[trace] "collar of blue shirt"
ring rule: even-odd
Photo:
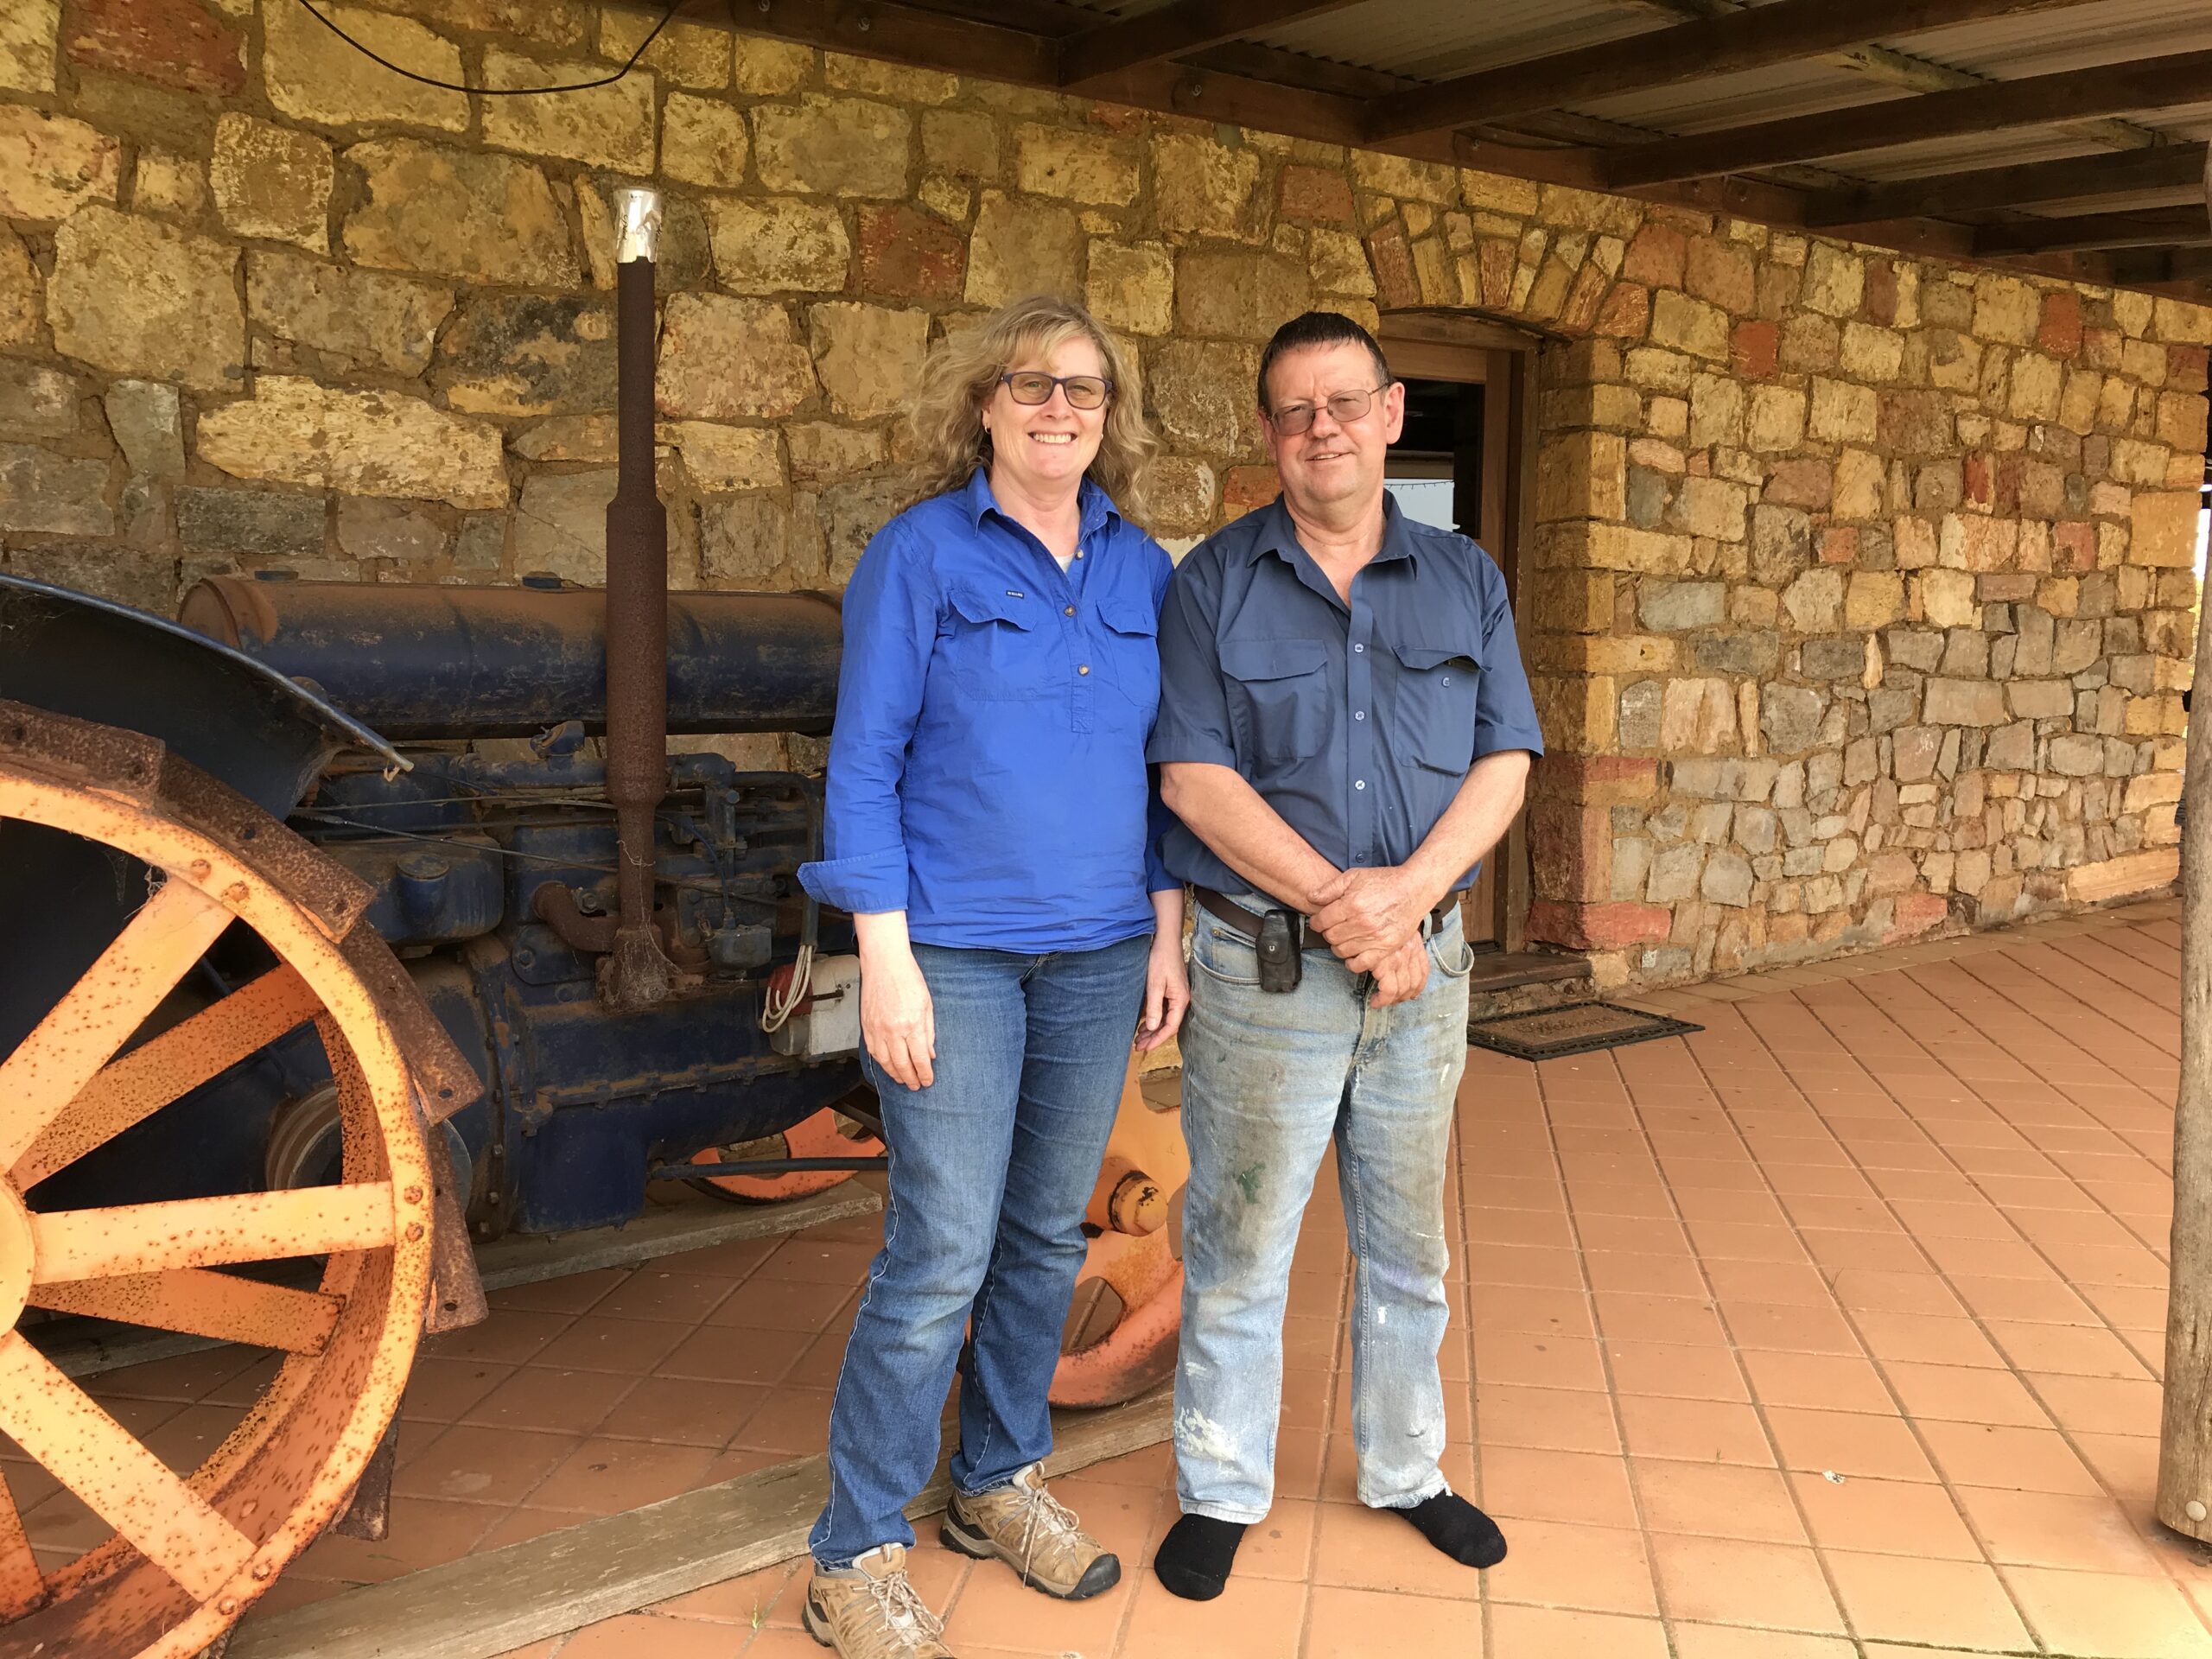
[[[1294,564],[1296,553],[1306,551],[1298,539],[1295,524],[1281,494],[1268,507],[1261,510],[1262,517],[1246,556],[1246,563],[1254,563],[1264,554],[1273,553]],[[1404,559],[1418,568],[1417,537],[1395,500],[1386,493],[1383,499],[1384,529],[1382,547],[1370,563]]]
[[[1120,523],[1121,514],[1107,493],[1086,475],[1078,487],[1079,536],[1088,537],[1096,533],[1109,519]],[[959,494],[970,521],[979,528],[986,513],[995,514],[1011,523],[1015,521],[997,502],[989,485],[987,468],[977,466],[964,490]]]

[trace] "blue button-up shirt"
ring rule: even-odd
[[[931,944],[1028,952],[1098,948],[1152,930],[1155,921],[1147,894],[1179,885],[1157,860],[1158,832],[1166,825],[1143,754],[1159,702],[1157,617],[1173,569],[1166,553],[1087,480],[1081,488],[1079,552],[1065,574],[1039,539],[1000,509],[980,468],[966,488],[927,499],[892,520],[868,544],[844,596],[842,677],[826,779],[825,859],[800,868],[804,888],[823,902],[855,913],[906,910],[911,938]]]
[[[1234,767],[1313,849],[1339,868],[1395,866],[1411,857],[1449,806],[1475,760],[1495,751],[1543,749],[1503,576],[1492,560],[1467,537],[1411,521],[1386,496],[1384,538],[1379,554],[1351,580],[1348,606],[1301,544],[1280,499],[1218,531],[1183,559],[1162,612],[1160,639],[1164,699],[1147,753],[1154,763],[1203,762]],[[1249,887],[1179,823],[1165,839],[1166,865],[1179,878],[1234,894]]]

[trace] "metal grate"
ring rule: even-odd
[[[1470,1044],[1516,1058],[1534,1061],[1581,1054],[1620,1046],[1701,1031],[1701,1026],[1601,1001],[1592,1001],[1470,1021],[1467,1033]]]

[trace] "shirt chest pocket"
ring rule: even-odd
[[[1148,726],[1157,709],[1160,692],[1160,671],[1157,643],[1158,617],[1146,595],[1115,594],[1101,601],[1096,612],[1103,628],[1102,654],[1109,665],[1111,679]]]
[[[1421,765],[1455,775],[1465,774],[1473,760],[1480,667],[1473,648],[1460,642],[1430,640],[1398,642],[1391,646],[1399,675],[1393,738],[1405,745],[1408,756]]]
[[[1319,754],[1326,744],[1329,711],[1325,646],[1317,639],[1224,639],[1219,656],[1226,682],[1238,747],[1262,766],[1280,766]]]
[[[1026,594],[963,584],[948,592],[949,610],[940,626],[938,648],[963,695],[987,700],[1029,700],[1058,690],[1064,651],[1055,633],[1044,626],[1047,617],[1041,601]]]

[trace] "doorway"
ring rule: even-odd
[[[1534,453],[1529,404],[1536,341],[1483,320],[1443,314],[1396,313],[1383,317],[1380,338],[1392,370],[1407,385],[1407,416],[1402,441],[1389,451],[1385,484],[1408,517],[1466,534],[1497,564],[1520,619],[1518,568]],[[1515,953],[1522,950],[1532,887],[1523,822],[1518,817],[1461,901],[1465,938],[1478,953]]]

